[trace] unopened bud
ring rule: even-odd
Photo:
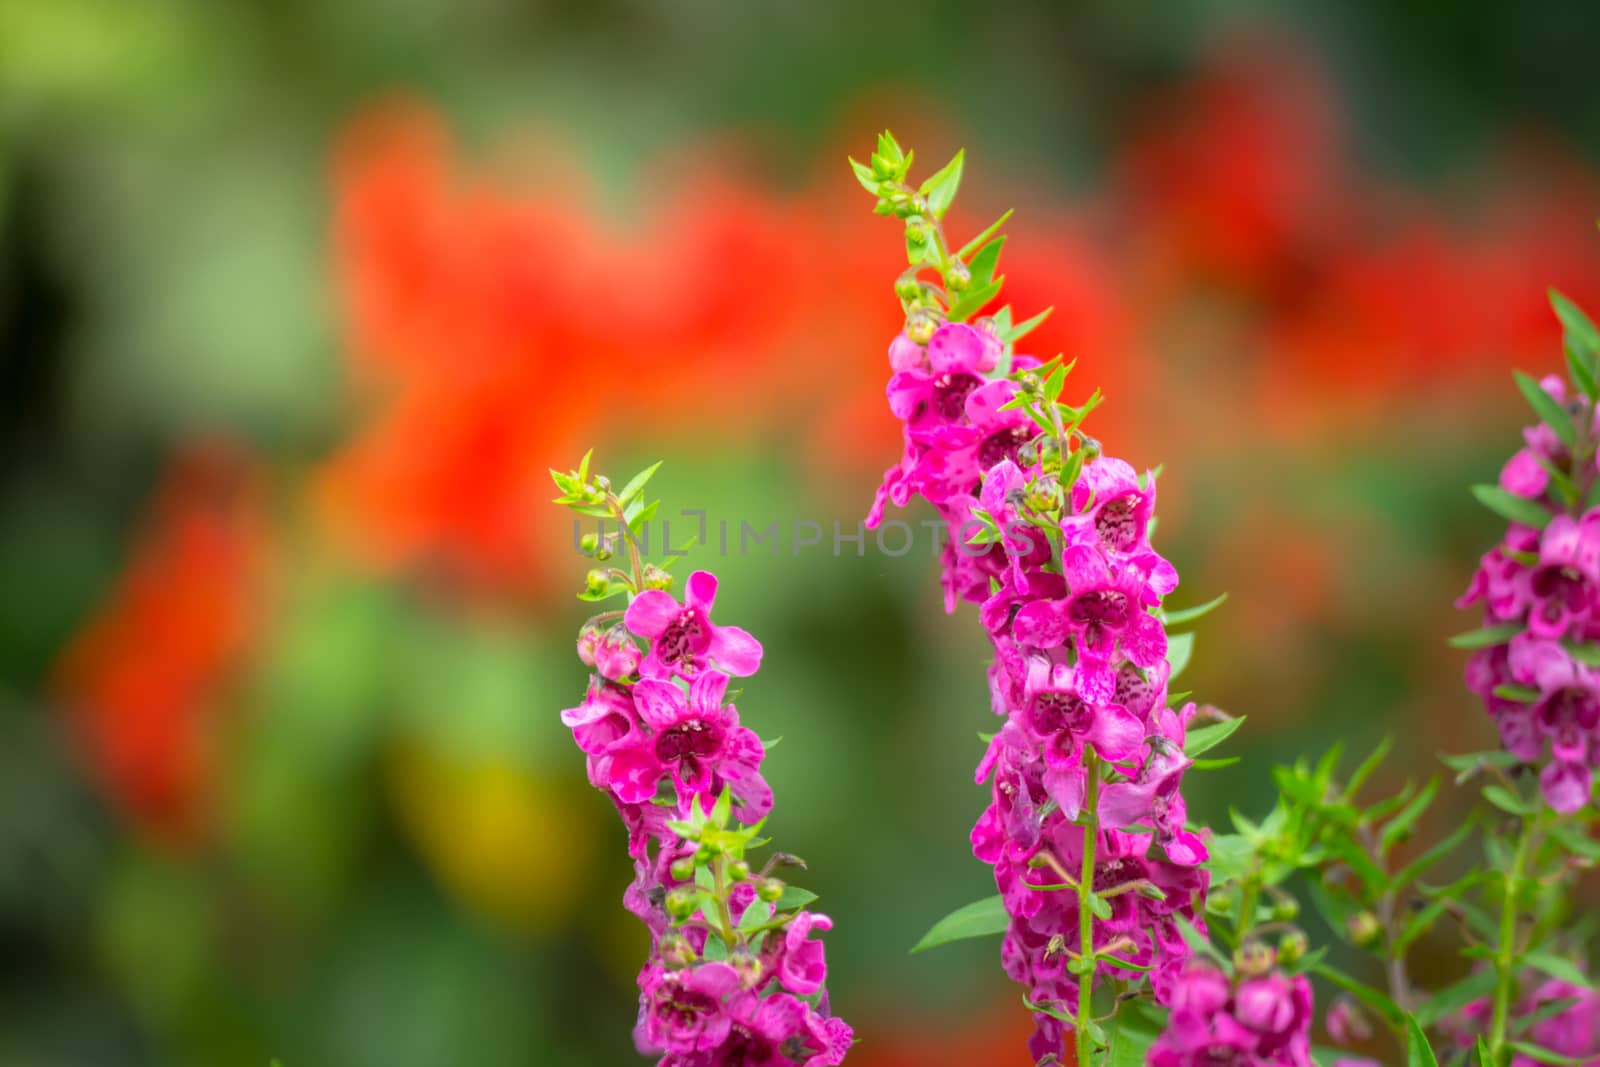
[[[742,951],[733,953],[728,961],[740,978],[741,986],[747,990],[755,989],[761,982],[763,972],[763,968],[760,960],[747,952]]]
[[[609,587],[609,578],[607,570],[596,568],[589,571],[586,576],[585,582],[586,592],[593,594],[600,594],[606,592]]]
[[[767,878],[758,883],[757,894],[762,901],[769,903],[775,903],[782,897],[785,887],[782,881],[772,878]]]
[[[1284,922],[1292,922],[1297,918],[1299,910],[1298,902],[1291,897],[1285,896],[1275,901],[1273,905],[1272,916],[1275,921]]]
[[[595,666],[595,656],[601,640],[601,634],[599,630],[593,627],[587,626],[580,631],[577,642],[577,654],[580,660],[587,666]]]
[[[697,894],[693,891],[680,887],[669,891],[665,896],[664,906],[667,913],[675,919],[682,920],[689,918],[697,908]]]
[[[945,272],[945,281],[952,291],[964,291],[971,282],[971,274],[966,265],[957,260],[953,262]]]
[[[674,931],[669,931],[660,938],[658,945],[661,961],[668,970],[680,970],[693,964],[697,957],[687,938]]]
[[[1280,939],[1278,947],[1278,955],[1280,962],[1286,965],[1292,965],[1304,957],[1309,948],[1307,937],[1302,931],[1294,930],[1286,934]]]
[[[913,278],[903,278],[895,283],[895,293],[903,301],[915,301],[922,295],[922,287],[920,282]]]
[[[670,873],[672,878],[678,881],[688,881],[694,878],[696,866],[694,857],[683,857],[674,861],[670,867]]]
[[[905,330],[907,337],[917,344],[926,345],[931,339],[937,328],[937,320],[930,314],[920,309],[915,311],[908,317]]]
[[[596,475],[593,480],[594,487],[601,493],[608,493],[611,489],[611,483],[608,477],[604,475]]]
[[[593,532],[583,534],[580,540],[580,550],[586,554],[592,555],[598,551],[600,547],[600,538],[598,534]]]
[[[1043,383],[1037,374],[1030,371],[1021,375],[1018,379],[1018,387],[1021,392],[1030,395],[1040,395],[1043,390]]]
[[[1277,953],[1273,948],[1261,942],[1252,940],[1242,945],[1235,951],[1234,958],[1235,971],[1242,977],[1249,978],[1262,976],[1270,972],[1276,963]]]
[[[1025,500],[1028,507],[1037,514],[1046,514],[1055,510],[1062,502],[1062,494],[1058,482],[1052,476],[1039,479],[1027,493]]]
[[[611,559],[615,555],[611,543],[607,542],[600,545],[593,554],[595,559],[603,562]]]
[[[670,573],[653,564],[646,564],[643,571],[644,584],[646,589],[661,590],[670,590],[673,585],[673,578]]]
[[[749,864],[741,859],[730,864],[727,871],[729,879],[736,883],[746,881],[751,875]]]
[[[1361,946],[1368,946],[1377,940],[1382,931],[1380,920],[1371,911],[1363,911],[1350,916],[1346,924],[1346,933],[1352,942]]]
[[[925,224],[918,218],[911,218],[907,223],[905,234],[907,242],[912,245],[919,246],[926,242],[929,232]]]

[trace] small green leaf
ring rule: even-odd
[[[1563,641],[1562,646],[1574,660],[1584,665],[1592,667],[1600,667],[1600,644],[1582,643]]]
[[[1457,828],[1422,855],[1395,873],[1393,883],[1393,890],[1397,891],[1425,873],[1467,839],[1476,829],[1475,820],[1469,816]]]
[[[1580,356],[1591,363],[1600,355],[1600,331],[1584,312],[1563,295],[1553,288],[1548,291],[1550,304],[1563,325],[1567,344]]]
[[[746,908],[739,921],[738,928],[741,932],[747,932],[770,921],[774,912],[773,905],[758,899],[751,902]]]
[[[850,165],[860,185],[867,191],[875,196],[878,195],[879,180],[874,174],[870,167],[860,163],[848,157]]]
[[[1242,757],[1236,756],[1212,759],[1198,759],[1193,762],[1191,770],[1210,770],[1226,768],[1237,764],[1241,762]]]
[[[1109,921],[1112,915],[1112,910],[1110,904],[1097,894],[1091,893],[1088,898],[1089,907],[1094,916],[1103,921]]]
[[[1210,750],[1223,742],[1241,727],[1247,719],[1243,715],[1211,725],[1188,731],[1185,739],[1184,750],[1186,756],[1193,758]]]
[[[1577,440],[1577,428],[1565,408],[1540,386],[1538,382],[1521,372],[1514,372],[1514,379],[1524,397],[1542,421],[1549,425],[1561,442],[1569,449],[1575,448]]]
[[[1514,495],[1498,486],[1481,484],[1472,487],[1472,494],[1486,507],[1506,520],[1541,529],[1547,525],[1552,516],[1548,510],[1535,502]]]
[[[1507,642],[1525,629],[1522,624],[1508,623],[1499,625],[1480,628],[1455,635],[1448,639],[1447,644],[1451,647],[1459,649],[1477,649],[1496,646]]]
[[[1385,825],[1380,837],[1380,854],[1406,838],[1413,827],[1437,794],[1440,784],[1438,778],[1430,779],[1427,786],[1415,797],[1389,822]]]
[[[819,895],[811,891],[795,886],[786,884],[780,897],[775,906],[777,911],[782,911],[805,907],[817,900]]]
[[[1407,1015],[1406,1020],[1407,1067],[1438,1067],[1438,1062],[1421,1028],[1414,1017]]]
[[[1525,954],[1522,959],[1525,964],[1561,981],[1585,989],[1593,989],[1592,984],[1585,974],[1571,961],[1567,958],[1539,951],[1534,951]]]
[[[1596,379],[1597,370],[1595,366],[1595,359],[1593,355],[1585,355],[1577,350],[1569,339],[1563,346],[1566,363],[1570,376],[1580,392],[1587,398],[1592,401],[1600,397],[1600,383]]]
[[[1178,678],[1189,662],[1193,651],[1195,635],[1191,632],[1169,636],[1166,658],[1170,666],[1169,682]]]
[[[1002,934],[1007,930],[1010,921],[1002,896],[995,894],[957,909],[937,922],[910,951],[916,953],[953,941]]]
[[[951,305],[947,317],[950,322],[963,322],[979,311],[997,296],[1001,289],[1004,279],[1002,275],[985,285],[971,287],[964,291],[959,299]]]
[[[1483,792],[1484,798],[1496,807],[1513,815],[1523,816],[1528,813],[1525,803],[1517,796],[1504,786],[1497,783],[1491,783],[1484,788]]]
[[[1053,313],[1054,307],[1052,306],[1013,327],[1004,330],[1000,339],[1007,344],[1013,344],[1029,334],[1046,320]]]
[[[1228,598],[1228,593],[1222,593],[1207,603],[1191,608],[1166,613],[1166,624],[1170,627],[1182,625],[1198,619],[1205,616],[1225,602]]]
[[[1493,691],[1496,697],[1521,703],[1533,703],[1538,701],[1542,695],[1541,691],[1536,687],[1518,684],[1504,684],[1495,687]]]
[[[966,262],[970,262],[969,257],[999,231],[1014,213],[1014,209],[1008,209],[1002,216],[971,240],[957,252],[957,257]]]
[[[989,284],[993,279],[1000,255],[1007,239],[1006,235],[1000,235],[987,242],[968,264],[971,277],[970,285],[980,286]]]
[[[1508,1048],[1540,1064],[1551,1065],[1551,1067],[1586,1067],[1594,1062],[1594,1058],[1590,1055],[1575,1057],[1568,1056],[1532,1043],[1520,1041],[1512,1041],[1507,1043]]]
[[[1479,1067],[1495,1067],[1492,1055],[1484,1038],[1480,1035],[1476,1040],[1475,1050],[1478,1061]]]
[[[947,165],[938,171],[923,183],[919,189],[919,194],[926,198],[931,212],[935,218],[942,218],[955,198],[962,176],[964,165],[964,150],[959,150]]]
[[[618,494],[618,498],[623,504],[627,504],[633,497],[641,491],[661,466],[664,461],[658,461],[637,474]]]

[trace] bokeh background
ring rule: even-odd
[[[1561,354],[1545,286],[1600,308],[1600,98],[1592,84],[1598,14],[1588,2],[1184,1],[1106,5],[374,0],[0,0],[0,1065],[404,1066],[626,1064],[642,935],[616,903],[629,876],[621,831],[556,718],[584,684],[572,651],[582,570],[544,472],[590,448],[615,475],[662,457],[666,500],[733,523],[857,522],[898,446],[882,397],[900,246],[843,166],[887,125],[931,165],[969,148],[958,232],[1019,208],[1003,264],[1019,314],[1057,307],[1033,347],[1080,358],[1076,388],[1106,387],[1097,434],[1139,465],[1165,464],[1159,544],[1183,569],[1180,605],[1232,594],[1204,624],[1190,682],[1199,697],[1249,716],[1239,768],[1194,780],[1190,811],[1208,821],[1269,804],[1272,761],[1400,735],[1386,789],[1429,770],[1430,753],[1493,743],[1442,638],[1469,625],[1450,605],[1498,524],[1464,490],[1494,476],[1525,418],[1507,370],[1555,371]],[[988,713],[975,621],[943,616],[931,559],[833,552],[823,547],[720,559],[715,544],[692,559],[723,574],[719,616],[759,635],[768,658],[740,701],[746,721],[783,742],[766,764],[780,801],[771,826],[838,923],[829,943],[835,1006],[859,1027],[859,1067],[1019,1062],[1026,1017],[988,941],[905,955],[932,919],[991,890],[965,839],[984,798],[970,778]],[[1460,967],[1424,944],[1423,973]]]

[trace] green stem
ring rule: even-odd
[[[1518,954],[1516,943],[1516,928],[1518,895],[1538,821],[1538,815],[1524,815],[1510,869],[1507,873],[1500,918],[1499,939],[1495,961],[1497,980],[1494,995],[1491,1028],[1488,1040],[1491,1056],[1497,1063],[1506,1045],[1509,1013],[1515,983]]]
[[[714,888],[721,926],[719,933],[729,951],[733,950],[737,938],[729,905],[725,874],[725,857],[718,855],[713,858],[711,865],[714,881]]]
[[[626,510],[617,494],[607,492],[606,498],[615,515],[627,546],[633,572],[634,594],[644,591],[644,574],[641,554],[626,516]]]
[[[1235,934],[1236,946],[1242,946],[1247,936],[1253,927],[1258,907],[1260,888],[1259,879],[1253,874],[1244,880],[1241,886],[1241,893],[1238,912],[1235,923]]]
[[[1091,1046],[1088,1026],[1092,1012],[1092,990],[1094,975],[1093,911],[1090,904],[1093,891],[1099,823],[1097,811],[1100,780],[1100,762],[1092,746],[1086,745],[1084,751],[1087,785],[1083,816],[1084,836],[1083,857],[1077,886],[1080,942],[1080,963],[1085,969],[1079,974],[1078,1001],[1074,1030],[1075,1036],[1076,1062],[1083,1067],[1089,1067]]]

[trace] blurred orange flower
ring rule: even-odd
[[[72,734],[102,788],[143,828],[172,843],[190,842],[206,830],[218,714],[225,709],[231,681],[258,627],[260,581],[267,557],[262,510],[253,460],[230,446],[212,442],[192,445],[173,460],[154,498],[126,568],[96,612],[64,652],[56,669],[55,691],[67,713]]]

